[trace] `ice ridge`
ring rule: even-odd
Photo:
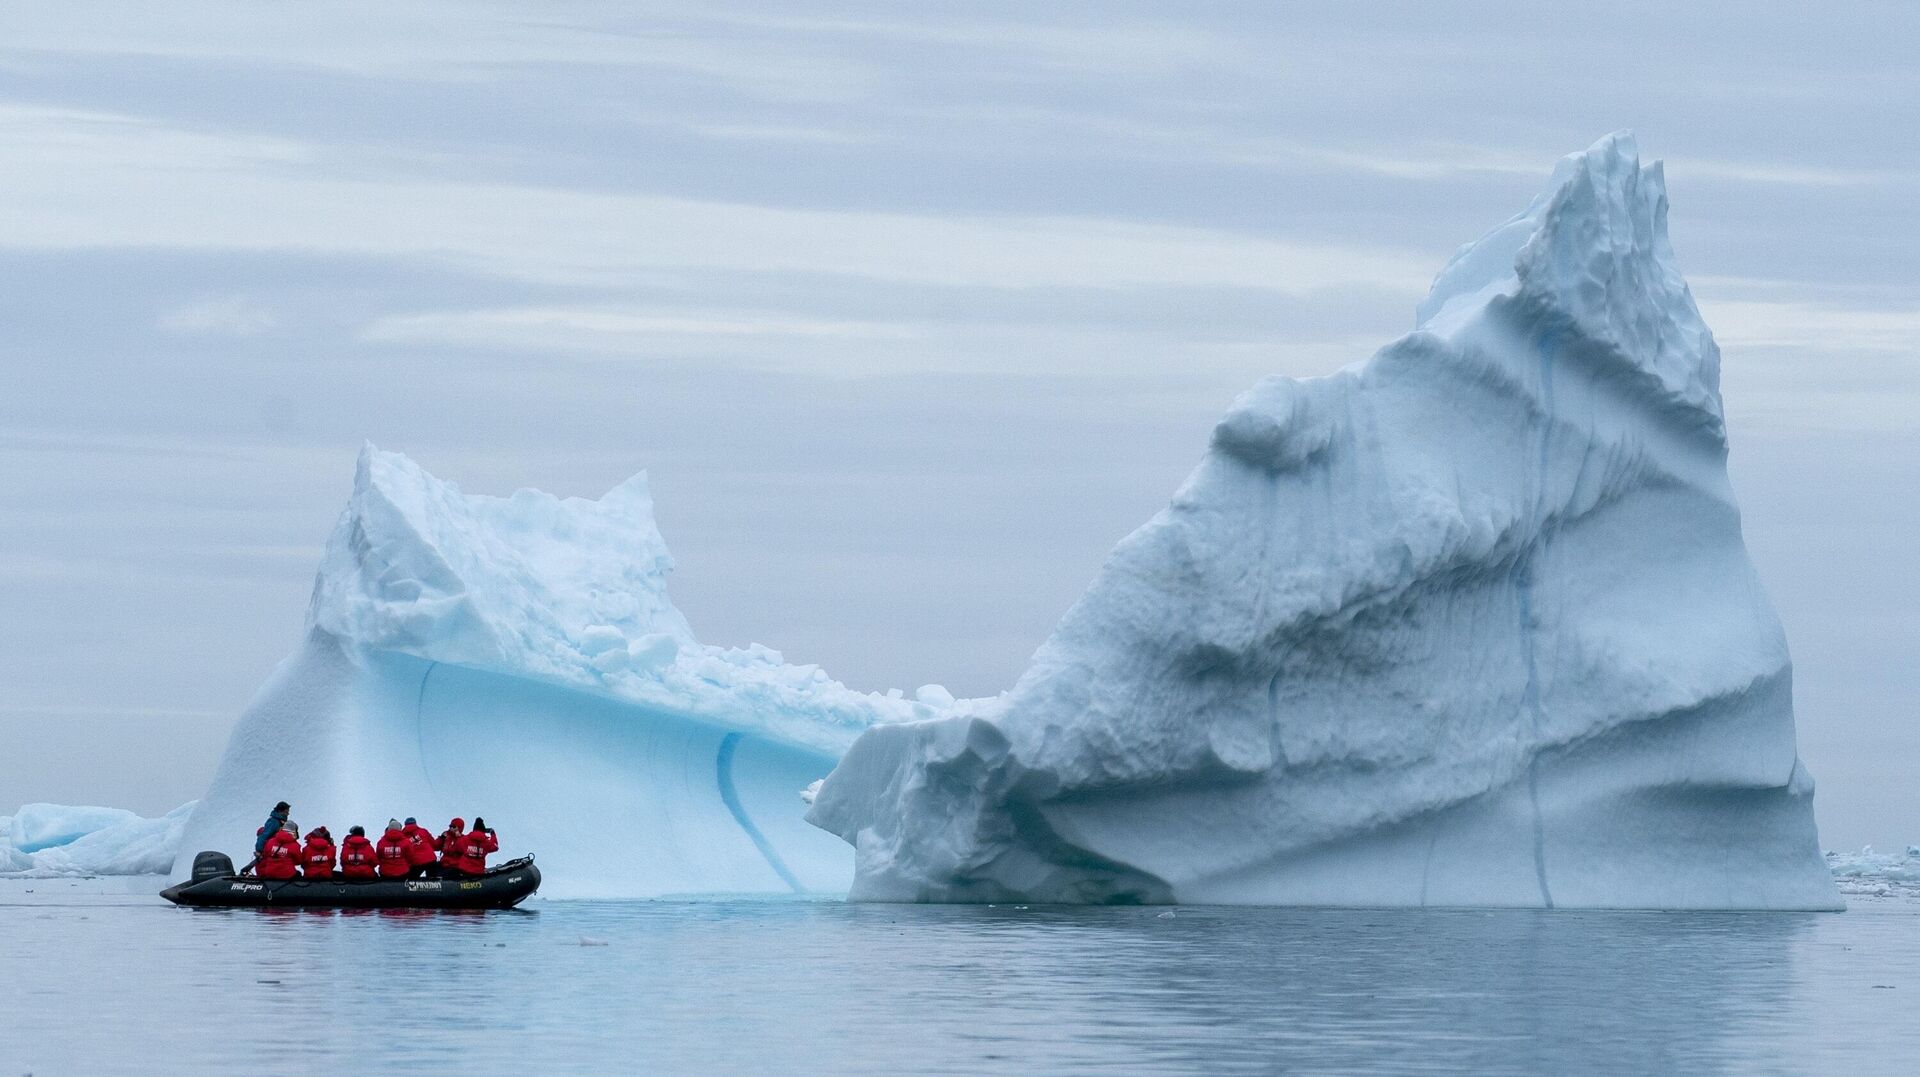
[[[308,625],[350,644],[486,671],[525,676],[684,713],[836,754],[871,723],[929,717],[937,710],[924,701],[851,690],[812,664],[787,664],[780,653],[762,646],[728,648],[701,644],[666,592],[673,561],[655,523],[646,474],[639,473],[596,500],[561,497],[526,488],[508,497],[466,494],[403,456],[367,445],[360,452],[352,495],[327,545],[310,604]]]

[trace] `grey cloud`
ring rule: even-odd
[[[1727,407],[1748,538],[1792,635],[1803,737],[1830,843],[1913,840],[1914,792],[1890,762],[1914,754],[1907,655],[1920,641],[1910,555],[1920,343],[1902,321],[1920,288],[1914,189],[1918,13],[1909,4],[1839,3],[1820,12],[1638,2],[1541,13],[1521,3],[1209,5],[1182,12],[1125,0],[1089,13],[995,2],[957,16],[868,2],[815,13],[788,5],[579,5],[535,19],[507,6],[415,4],[357,18],[232,6],[0,12],[0,147],[15,161],[0,266],[0,680],[10,692],[0,725],[31,750],[0,758],[0,795],[118,801],[157,811],[193,795],[230,716],[298,636],[316,547],[334,521],[362,439],[401,449],[469,489],[503,493],[523,484],[591,497],[644,466],[681,567],[674,594],[708,639],[769,644],[868,688],[941,681],[966,694],[1003,688],[1117,539],[1165,503],[1233,394],[1266,372],[1315,373],[1356,359],[1408,327],[1418,285],[1459,245],[1522,207],[1558,156],[1624,126],[1669,164],[1675,242],[1711,322],[1724,325]],[[1109,246],[1074,262],[1007,254],[1037,229],[1117,228],[1138,271],[1117,274]],[[485,337],[488,311],[608,313],[618,332]],[[164,768],[121,769],[86,751],[105,732],[170,756]],[[916,256],[823,257],[826,243],[896,241],[907,220]],[[471,331],[381,338],[375,327],[430,317]]]

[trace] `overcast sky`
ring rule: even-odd
[[[1523,207],[1560,156],[1624,127],[1668,167],[1675,248],[1724,351],[1724,395],[1749,545],[1784,619],[1795,659],[1798,723],[1828,847],[1920,840],[1920,589],[1914,552],[1920,505],[1920,8],[1902,2],[1799,5],[1608,3],[1584,14],[1536,4],[1082,4],[1049,16],[1032,5],[746,4],[489,5],[15,4],[0,10],[0,810],[39,799],[163,810],[202,792],[236,713],[300,636],[311,577],[364,439],[405,452],[471,492],[527,486],[589,497],[645,468],[679,569],[672,594],[708,643],[764,642],[864,689],[940,682],[965,695],[1004,689],[1118,539],[1165,503],[1233,395],[1266,373],[1318,374],[1359,359],[1411,326],[1413,305],[1452,250]]]

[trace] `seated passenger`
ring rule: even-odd
[[[282,824],[280,829],[271,834],[263,845],[257,873],[264,879],[277,880],[297,878],[302,851],[295,824],[290,821]]]
[[[450,825],[435,841],[435,846],[441,853],[440,866],[444,873],[461,874],[459,867],[464,858],[464,853],[461,847],[465,838],[464,819],[456,817],[452,819]]]
[[[412,817],[407,817],[402,832],[407,844],[410,876],[425,878],[431,874],[436,861],[437,844],[431,834]]]
[[[378,871],[382,878],[399,878],[407,876],[410,869],[408,843],[405,838],[400,824],[397,819],[390,819],[384,834],[377,844]]]
[[[336,863],[336,849],[327,827],[321,826],[308,833],[301,857],[302,874],[308,879],[331,879]]]
[[[473,830],[466,835],[462,845],[462,855],[460,870],[469,875],[476,876],[484,874],[486,870],[485,862],[487,854],[498,851],[499,845],[493,831],[486,827],[482,818],[476,817]]]
[[[356,825],[351,828],[349,835],[340,846],[342,873],[346,879],[355,880],[375,879],[377,875],[375,846],[366,837],[363,827]]]

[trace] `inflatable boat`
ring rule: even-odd
[[[362,880],[300,878],[273,880],[235,874],[230,858],[216,851],[197,854],[191,879],[161,891],[161,896],[178,905],[221,907],[310,907],[460,909],[506,909],[516,905],[537,891],[542,876],[530,856],[503,863],[480,876],[435,878],[385,878]]]

